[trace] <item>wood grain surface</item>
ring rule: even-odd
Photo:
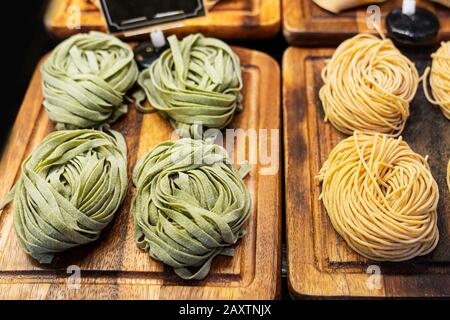
[[[338,14],[331,13],[318,6],[311,0],[283,0],[283,32],[289,43],[293,45],[312,46],[332,46],[340,44],[342,41],[362,32],[378,33],[367,27],[366,18],[367,6],[344,11]],[[436,13],[440,20],[441,25],[440,40],[450,40],[450,10],[442,5],[431,2],[427,0],[417,0],[417,5],[428,9]],[[385,27],[384,18],[393,9],[401,6],[403,0],[390,0],[379,5],[381,9],[383,31],[387,32]]]
[[[330,58],[334,51],[330,49],[301,49],[290,47],[285,54],[283,64],[283,78],[285,161],[285,184],[287,255],[289,286],[291,294],[296,298],[311,297],[450,297],[450,196],[446,181],[446,170],[450,152],[450,125],[438,108],[427,102],[421,87],[411,106],[411,115],[402,136],[415,151],[423,155],[429,155],[429,161],[433,175],[439,184],[440,192],[440,200],[438,210],[439,219],[440,241],[436,249],[429,255],[401,263],[384,263],[369,261],[352,251],[335,231],[319,198],[321,188],[316,176],[330,152],[345,136],[323,121],[324,115],[318,95],[322,82],[320,74],[326,59]],[[424,52],[410,56],[422,74],[426,65],[430,63],[429,57],[431,52]],[[380,278],[372,274],[377,271],[381,273]]]
[[[186,20],[184,26],[172,27],[167,30],[167,34],[176,34],[180,36],[185,36],[192,33],[200,32],[207,36],[216,37],[226,39],[264,39],[273,37],[278,33],[281,23],[281,7],[280,0],[221,0],[206,17]],[[81,31],[84,32],[92,30],[106,31],[106,23],[102,14],[98,8],[88,0],[51,0],[49,4],[44,22],[48,31],[54,36],[58,38],[65,38]],[[81,18],[80,29],[68,29],[67,24],[70,19],[73,6],[80,8]]]
[[[266,166],[259,164],[253,165],[251,173],[245,180],[251,191],[253,206],[251,217],[247,226],[247,235],[238,243],[235,257],[219,257],[215,259],[209,276],[203,281],[182,281],[174,274],[172,269],[152,259],[134,244],[134,230],[130,208],[134,191],[131,181],[131,171],[137,160],[159,143],[171,138],[172,128],[157,114],[141,114],[131,105],[128,114],[112,127],[125,135],[128,147],[129,194],[113,221],[98,241],[57,255],[51,265],[41,265],[24,253],[19,244],[13,228],[12,204],[0,213],[0,299],[273,299],[278,297],[280,288],[281,242],[281,170],[272,175],[263,175],[260,170]],[[266,54],[240,48],[233,48],[240,58],[243,66],[244,90],[244,111],[236,116],[229,128],[254,129],[280,129],[280,72],[278,64]],[[20,175],[20,164],[54,127],[42,106],[41,75],[37,67],[11,133],[0,163],[0,199],[4,198]],[[71,264],[81,268],[81,289],[69,289],[68,284],[74,284],[66,270]],[[235,148],[245,148],[248,157],[248,142],[236,139]],[[276,149],[274,157],[279,160],[280,150]],[[280,135],[268,138],[279,139]]]

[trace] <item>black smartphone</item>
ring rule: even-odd
[[[112,33],[119,33],[153,26],[161,24],[165,24],[187,19],[204,16],[207,14],[203,0],[100,0],[101,5],[109,31]]]

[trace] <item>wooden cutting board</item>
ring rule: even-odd
[[[274,175],[263,175],[260,170],[267,165],[253,165],[251,173],[245,180],[251,191],[253,203],[252,213],[247,228],[247,235],[238,243],[235,257],[218,257],[214,262],[209,276],[204,281],[182,281],[173,273],[172,269],[150,258],[148,254],[137,248],[134,242],[134,229],[130,208],[135,189],[131,182],[131,171],[137,160],[152,149],[157,143],[171,139],[172,128],[157,114],[139,114],[134,106],[130,106],[128,114],[112,127],[125,135],[128,147],[129,194],[110,226],[106,229],[99,240],[89,245],[79,247],[57,255],[51,265],[40,265],[23,252],[14,233],[12,204],[0,213],[0,299],[273,299],[278,297],[280,288],[281,242],[281,169]],[[278,64],[266,54],[240,48],[233,48],[240,58],[243,66],[244,90],[244,111],[236,116],[229,128],[254,129],[280,129],[280,72]],[[4,198],[20,175],[20,166],[23,161],[43,138],[54,129],[42,104],[41,77],[38,65],[25,97],[0,163],[0,199]],[[67,268],[72,265],[81,267],[81,289],[68,289],[68,282],[73,285],[75,281],[67,273]],[[235,140],[236,148],[245,148],[248,157],[248,143],[242,140]],[[279,160],[280,151],[275,148],[273,157]],[[276,134],[268,139],[280,139]]]
[[[177,27],[167,30],[167,34],[176,34],[180,36],[185,36],[192,33],[202,32],[205,36],[216,37],[226,39],[253,39],[274,37],[278,33],[281,23],[281,7],[280,0],[223,0],[214,7],[211,12],[205,17],[195,19],[187,20],[184,26]],[[100,10],[88,0],[51,0],[48,7],[44,22],[48,31],[57,38],[65,38],[81,31],[85,32],[92,30],[106,31],[106,23]],[[67,21],[71,21],[70,18],[73,6],[80,8],[80,24],[81,30],[67,28]]]
[[[333,147],[346,137],[324,121],[324,115],[318,95],[322,82],[320,74],[326,59],[330,58],[334,50],[289,48],[285,54],[283,64],[284,133],[285,153],[285,189],[288,275],[290,292],[295,298],[309,297],[450,297],[450,196],[446,181],[446,171],[450,153],[450,122],[443,116],[438,107],[434,106],[427,102],[421,87],[411,106],[411,116],[402,135],[415,151],[424,155],[429,155],[429,161],[433,175],[439,184],[440,196],[438,211],[439,219],[440,241],[436,249],[429,255],[401,263],[384,263],[369,261],[352,251],[335,231],[319,198],[321,187],[316,177]],[[411,57],[421,73],[429,62],[429,51]],[[372,275],[380,270],[381,275]]]
[[[362,32],[367,32],[376,33],[376,30],[371,30],[367,27],[366,18],[367,5],[359,8],[352,9],[336,14],[327,11],[318,6],[311,0],[283,0],[283,31],[285,36],[289,43],[293,45],[312,46],[332,46],[340,44],[344,40]],[[450,40],[450,9],[438,4],[425,0],[417,0],[417,5],[428,9],[437,14],[440,20],[441,28],[440,39],[445,40]],[[382,15],[382,25],[385,33],[387,33],[385,26],[384,19],[389,12],[395,8],[401,7],[402,0],[389,0],[386,2],[378,5],[380,6]]]

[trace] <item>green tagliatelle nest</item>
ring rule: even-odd
[[[139,75],[138,84],[143,88],[152,108],[144,107],[137,103],[138,109],[143,112],[149,112],[156,109],[164,118],[168,119],[174,128],[179,130],[180,135],[187,137],[193,137],[202,133],[202,127],[221,129],[227,126],[233,118],[236,112],[242,110],[242,99],[241,92],[243,85],[239,58],[226,43],[217,39],[204,37],[200,34],[187,36],[181,42],[174,36],[167,38],[170,46],[153,64]]]
[[[226,152],[222,147],[201,140],[183,139],[175,142],[165,142],[158,145],[138,162],[133,173],[133,181],[137,189],[133,209],[136,242],[139,247],[147,251],[154,258],[174,268],[177,275],[184,279],[202,279],[207,276],[213,258],[219,255],[233,255],[232,247],[244,233],[244,225],[250,214],[251,206],[250,194],[242,179],[248,172],[248,166],[242,166],[240,171],[235,170]],[[191,272],[188,267],[193,267],[197,271]]]
[[[115,122],[119,117],[127,112],[127,107],[124,103],[124,95],[134,84],[138,75],[138,69],[134,59],[134,55],[129,46],[113,36],[97,32],[92,32],[88,34],[77,34],[59,44],[41,68],[43,83],[44,105],[51,119],[56,122],[59,129],[89,128],[108,123]]]
[[[121,134],[114,131],[105,132],[90,130],[74,130],[53,132],[37,147],[23,164],[21,177],[5,203],[14,200],[13,216],[15,231],[25,251],[41,263],[51,263],[54,253],[94,241],[99,237],[101,232],[109,223],[125,197],[127,189],[127,175],[126,144]]]

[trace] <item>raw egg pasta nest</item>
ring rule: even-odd
[[[368,132],[378,132],[394,136],[400,135],[410,114],[409,107],[418,87],[419,78],[418,73],[413,63],[399,51],[389,39],[381,39],[373,35],[365,34],[359,34],[341,44],[323,70],[322,77],[324,84],[319,93],[325,114],[325,121],[330,121],[335,128],[346,134],[351,134],[355,131]]]
[[[339,143],[332,151],[320,172],[319,178],[322,182],[322,200],[335,230],[340,234],[351,248],[363,256],[373,260],[384,261],[403,261],[427,254],[435,248],[439,240],[439,233],[437,225],[437,207],[439,199],[438,186],[430,171],[426,158],[414,152],[402,138],[397,139],[380,134],[370,134],[357,133]]]
[[[441,47],[432,56],[433,61],[431,69],[427,68],[424,74],[423,81],[423,86],[426,97],[432,103],[440,106],[442,112],[446,118],[450,120],[450,41],[442,43]],[[427,79],[428,75],[432,93],[429,92],[426,79]]]

